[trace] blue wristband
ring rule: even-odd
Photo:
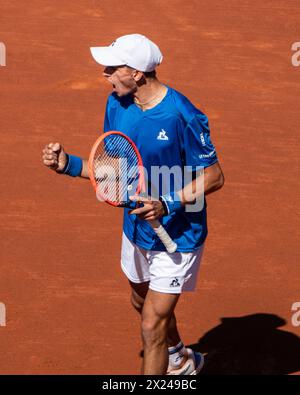
[[[159,197],[167,211],[167,213],[165,214],[169,215],[180,210],[182,207],[181,199],[176,191],[174,191],[169,194],[167,194]]]
[[[64,174],[74,177],[79,176],[81,175],[83,163],[81,158],[73,155],[67,154],[67,163],[65,167],[62,172]]]

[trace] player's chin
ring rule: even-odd
[[[125,91],[120,91],[116,89],[113,90],[113,91],[118,97],[122,97],[126,96],[131,92]]]
[[[113,92],[119,97],[123,97],[128,95],[132,93],[133,91],[133,90],[127,87],[122,87],[124,86],[118,87],[120,86],[113,85]]]

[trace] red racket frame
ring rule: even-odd
[[[132,140],[127,136],[123,133],[119,131],[110,131],[106,132],[99,137],[94,144],[91,151],[88,162],[88,171],[89,177],[95,190],[101,197],[106,202],[111,205],[116,207],[120,206],[120,204],[106,199],[97,189],[97,183],[94,176],[94,171],[93,167],[94,157],[97,149],[99,145],[104,139],[110,135],[119,135],[126,139],[130,143],[134,150],[138,158],[139,178],[137,189],[135,193],[137,195],[145,191],[144,170],[142,159],[140,154],[136,146]]]

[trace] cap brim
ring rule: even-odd
[[[124,65],[124,62],[113,54],[111,48],[109,47],[91,47],[90,49],[93,57],[96,62],[104,66],[117,66]]]

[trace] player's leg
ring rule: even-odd
[[[177,322],[176,317],[174,311],[170,319],[168,330],[168,346],[171,347],[175,347],[177,344],[181,342],[180,336],[177,327]]]
[[[146,296],[148,291],[149,286],[149,282],[141,283],[134,283],[129,281],[131,288],[131,301],[132,305],[137,312],[141,314]],[[178,346],[181,342],[180,336],[178,332],[176,318],[174,312],[173,312],[169,322],[168,331],[168,346],[173,349]],[[181,364],[178,364],[178,368],[185,362],[186,358],[183,357],[181,360]],[[174,355],[174,358],[178,357],[178,355]]]
[[[162,294],[171,295],[179,297],[182,292],[194,291],[198,272],[200,265],[203,249],[203,245],[200,249],[190,253],[175,253],[169,254],[166,252],[152,251],[148,251],[149,270],[150,277],[149,290],[146,298],[146,302],[150,291],[155,291]],[[169,361],[168,374],[183,375],[197,374],[203,366],[203,356],[184,346],[178,333],[174,311],[172,311],[169,317],[168,331]]]
[[[146,296],[142,312],[142,338],[144,350],[144,356],[142,372],[144,374],[150,374],[161,375],[166,374],[167,371],[169,358],[168,353],[168,333],[169,323],[180,295],[181,294],[170,294],[158,292],[149,289]]]
[[[131,300],[134,307],[137,311],[141,312],[150,283],[151,275],[150,271],[152,266],[152,283],[158,288],[162,279],[157,276],[155,266],[161,267],[161,257],[154,254],[158,259],[151,258],[151,265],[149,258],[149,253],[133,244],[123,233],[121,266],[130,283],[132,290]],[[169,374],[181,374],[179,370],[185,362],[187,358],[188,351],[180,340],[176,324],[176,319],[173,313],[169,321],[168,334],[168,341],[170,356],[169,370],[174,373]],[[169,257],[167,253],[161,253],[167,255],[169,262],[167,262],[168,268],[166,268],[171,274],[173,269],[177,270],[181,264],[188,269],[191,265],[186,262],[181,262],[181,257],[177,263],[175,256]],[[163,287],[170,287],[167,291],[172,293],[173,289],[172,286],[175,278],[167,278],[168,284],[162,283]],[[184,274],[191,276],[190,269]],[[194,272],[190,280],[196,276]],[[180,254],[173,254],[179,258]],[[160,291],[159,287],[157,290]],[[158,280],[158,285],[156,280]],[[183,286],[182,282],[181,287]]]
[[[144,303],[149,287],[149,280],[148,282],[140,283],[135,283],[131,281],[129,281],[131,289],[131,303],[134,309],[141,315]]]

